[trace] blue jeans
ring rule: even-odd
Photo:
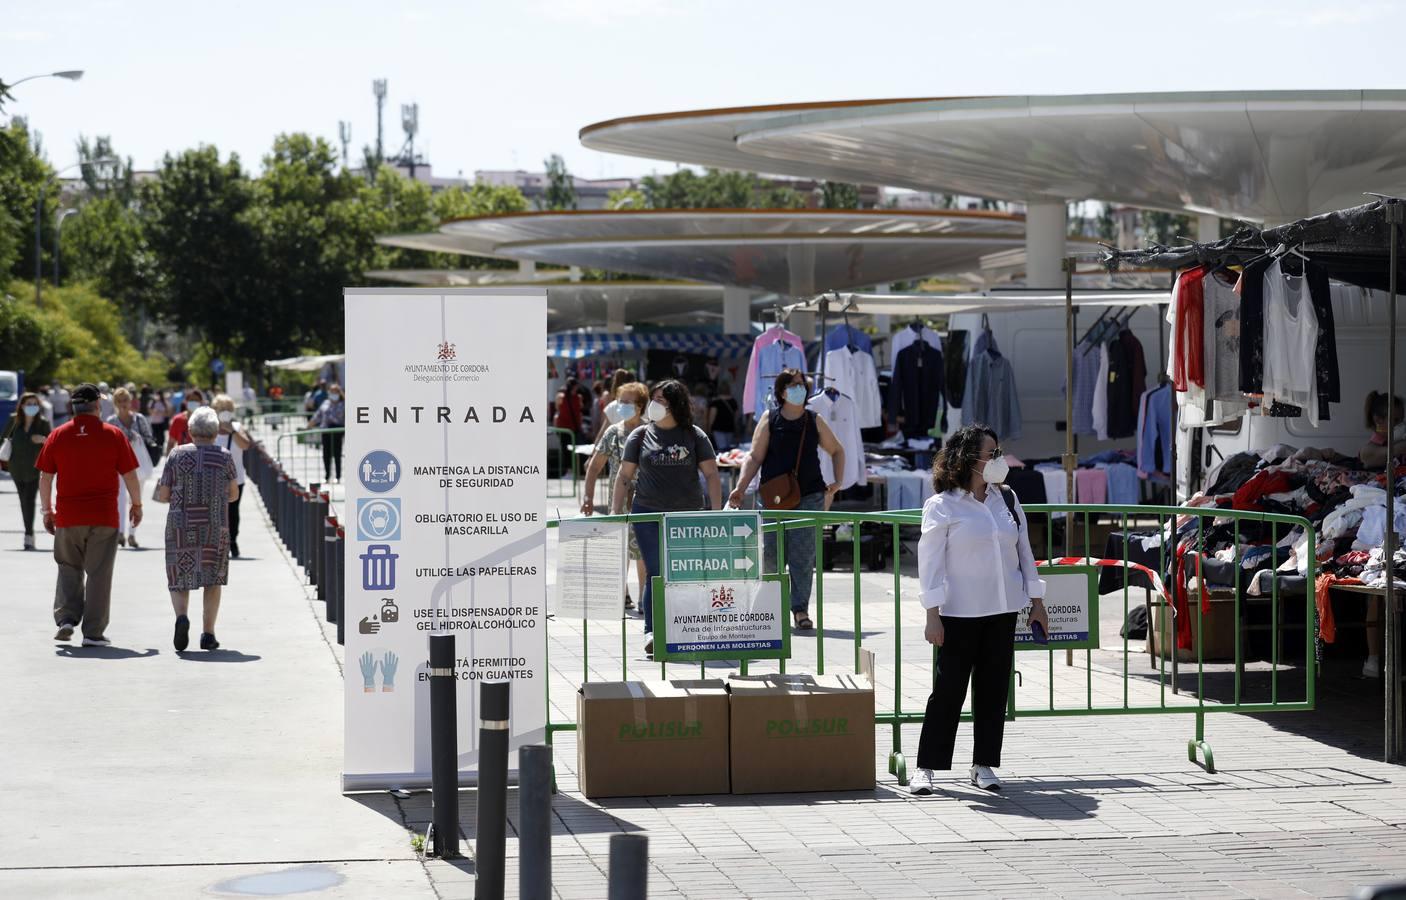
[[[639,606],[644,622],[644,632],[652,633],[652,579],[660,573],[659,523],[655,521],[632,523],[640,553],[646,568],[647,576]],[[631,513],[645,513],[656,512],[634,504],[631,509]]]
[[[816,561],[815,528],[811,525],[806,527],[796,526],[786,530],[785,563],[790,576],[790,604],[793,612],[808,613]],[[777,552],[775,535],[768,532],[765,536],[764,549],[764,571],[768,573],[777,571]],[[823,510],[825,495],[823,491],[803,495],[796,510]]]

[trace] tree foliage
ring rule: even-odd
[[[825,181],[822,186],[822,207],[826,209],[858,209],[860,204],[860,185],[845,182]]]
[[[20,119],[12,119],[6,127],[0,130],[0,207],[6,214],[0,217],[0,227],[6,234],[0,237],[0,261],[9,263],[0,272],[0,276],[27,277],[32,279],[35,265],[34,227],[42,187],[44,207],[38,218],[44,263],[47,267],[50,257],[47,250],[53,246],[54,215],[58,204],[58,193],[53,170],[44,159],[25,122]]]
[[[575,210],[577,206],[577,197],[573,177],[567,169],[564,159],[558,154],[553,154],[544,161],[547,180],[547,186],[541,202],[543,208],[547,210]]]
[[[157,354],[142,356],[123,335],[121,314],[115,305],[86,284],[47,290],[42,310],[34,307],[32,283],[11,281],[8,295],[0,299],[0,347],[5,347],[6,368],[24,368],[30,380],[36,383],[59,381],[66,383],[103,379],[117,384],[125,381],[164,383],[168,362]]]
[[[792,188],[764,180],[752,173],[712,169],[707,169],[701,174],[690,168],[683,168],[665,175],[649,175],[641,180],[640,189],[652,209],[757,209],[766,208],[795,209],[805,207],[805,198]]]

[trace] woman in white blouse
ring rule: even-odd
[[[916,773],[909,787],[913,794],[930,795],[935,789],[934,770],[951,770],[957,727],[971,680],[974,727],[974,750],[970,777],[973,784],[985,790],[1000,790],[1000,781],[992,770],[1000,764],[1017,614],[1030,605],[1030,619],[1048,632],[1048,619],[1042,603],[1046,584],[1038,576],[1029,541],[1025,515],[1013,493],[1001,485],[1009,471],[993,430],[974,424],[954,433],[938,456],[933,467],[934,493],[924,505],[918,556],[921,602],[926,611],[925,639],[938,648],[934,687],[928,702],[920,740]]]

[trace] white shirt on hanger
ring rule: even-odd
[[[1019,525],[1012,517],[998,488],[989,485],[984,503],[963,488],[936,494],[924,503],[918,557],[921,602],[925,609],[938,608],[944,616],[979,617],[1015,612],[1024,609],[1033,598],[1043,598],[1047,584],[1039,577],[1028,539],[1028,526],[1022,506],[1016,501]]]
[[[867,471],[863,444],[855,401],[843,393],[838,393],[832,399],[827,392],[821,392],[807,401],[807,408],[816,413],[825,420],[844,450],[845,457],[844,468],[837,480],[833,467],[833,458],[822,448],[817,448],[822,475],[828,484],[839,482],[841,489],[867,484]]]
[[[832,386],[853,400],[856,409],[858,428],[873,428],[881,425],[883,404],[878,385],[878,376],[872,355],[861,351],[852,351],[847,348],[838,348],[827,353],[825,359],[826,386]]]
[[[1095,436],[1100,440],[1108,440],[1108,382],[1110,367],[1110,360],[1107,342],[1101,342],[1098,348],[1099,356],[1099,370],[1095,381],[1092,408],[1092,419]]]
[[[1263,388],[1266,399],[1301,407],[1310,424],[1317,428],[1319,422],[1318,394],[1315,356],[1319,327],[1305,278],[1284,275],[1280,260],[1275,260],[1264,273],[1264,365]]]

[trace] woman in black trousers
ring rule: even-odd
[[[911,793],[927,796],[935,790],[935,770],[951,770],[957,728],[970,680],[975,738],[970,778],[975,787],[999,791],[1001,783],[993,770],[1000,766],[1016,622],[1019,612],[1029,606],[1031,621],[1048,631],[1048,619],[1042,603],[1046,584],[1039,578],[1030,546],[1025,515],[1013,493],[1001,485],[1009,471],[994,431],[980,424],[958,430],[939,454],[933,468],[934,495],[924,505],[918,556],[921,600],[926,612],[925,638],[938,648],[933,687],[925,714]]]

